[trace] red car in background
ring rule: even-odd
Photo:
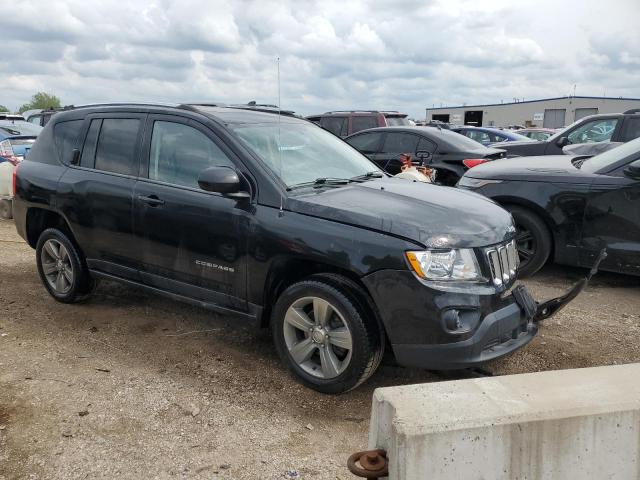
[[[308,116],[307,119],[336,135],[343,138],[360,131],[372,128],[392,126],[411,126],[412,124],[408,119],[406,114],[395,111],[377,111],[354,110],[350,111],[332,111],[319,115]]]

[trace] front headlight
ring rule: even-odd
[[[409,251],[405,253],[408,263],[416,275],[424,280],[441,281],[478,281],[482,280],[480,269],[473,249],[454,249],[452,250],[441,250]]]

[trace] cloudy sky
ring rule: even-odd
[[[577,83],[576,95],[640,96],[640,0],[338,0],[223,1],[211,0],[22,0],[12,1],[0,0],[3,46],[0,56],[0,103],[13,109],[28,101],[32,94],[42,90],[59,96],[65,104],[123,101],[183,102],[200,101],[277,103],[276,58],[280,57],[282,106],[307,115],[333,109],[398,109],[420,119],[426,106],[484,103],[567,95]]]

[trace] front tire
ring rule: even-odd
[[[293,284],[282,293],[274,306],[271,323],[275,347],[280,357],[298,381],[310,388],[323,393],[337,394],[352,390],[368,379],[377,368],[383,348],[382,338],[374,319],[367,318],[367,313],[347,289],[342,289],[322,280],[310,279]]]
[[[41,281],[51,296],[58,301],[64,303],[73,303],[83,300],[91,291],[94,285],[84,261],[79,250],[63,231],[53,228],[49,228],[42,232],[38,240],[36,248],[36,262]]]
[[[527,277],[533,275],[544,266],[550,256],[552,245],[552,238],[548,228],[544,222],[539,216],[527,209],[517,206],[507,206],[506,208],[513,216],[516,228],[516,243],[520,260],[519,277]]]

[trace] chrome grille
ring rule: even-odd
[[[486,252],[490,268],[493,283],[497,286],[501,286],[508,283],[515,278],[519,264],[519,259],[515,241],[513,240],[508,243],[487,249]]]

